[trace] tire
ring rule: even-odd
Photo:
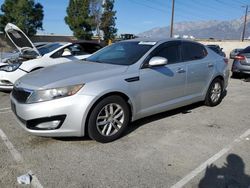
[[[205,105],[213,107],[214,106],[216,106],[221,103],[223,96],[223,81],[219,78],[215,78],[217,79],[214,79],[210,85],[206,95],[205,101]]]
[[[88,133],[90,137],[98,142],[105,143],[111,142],[121,137],[128,125],[130,118],[130,114],[129,107],[125,100],[122,97],[118,96],[109,96],[100,101],[98,104],[96,104],[90,114],[88,121]]]

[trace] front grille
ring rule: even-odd
[[[12,91],[12,95],[17,101],[21,103],[25,103],[30,95],[31,95],[32,91],[27,90],[22,88],[18,88],[14,87]]]

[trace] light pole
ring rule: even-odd
[[[248,5],[242,7],[246,7],[245,15],[244,24],[242,36],[242,43],[244,41],[245,37],[246,26],[247,22],[248,10]]]
[[[173,32],[174,18],[174,14],[175,4],[175,0],[172,0],[172,13],[171,20],[170,33],[170,38],[174,37],[173,36]]]

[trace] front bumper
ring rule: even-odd
[[[17,120],[21,127],[31,134],[39,136],[54,137],[80,136],[84,136],[85,132],[85,123],[87,116],[89,110],[94,102],[94,96],[80,95],[76,95],[69,97],[67,97],[50,101],[31,104],[22,104],[15,100],[13,96],[11,95],[12,110],[15,115]],[[38,130],[30,127],[27,122],[33,122],[39,119],[48,119],[55,117],[61,117],[65,116],[62,124],[58,128],[49,130]]]
[[[241,73],[250,74],[250,65],[244,65],[242,64],[238,61],[234,61],[232,66],[232,70],[230,70],[234,73]]]
[[[0,69],[0,90],[12,90],[13,88],[13,86],[16,81],[17,80],[23,76],[27,74],[27,73],[19,69],[16,70],[12,72],[1,71]],[[8,84],[6,83],[9,82]]]

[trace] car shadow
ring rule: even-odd
[[[250,185],[250,176],[246,174],[245,173],[245,164],[241,157],[235,154],[229,154],[226,159],[226,163],[220,168],[213,164],[207,166],[205,173],[205,175],[200,181],[198,187],[201,188],[248,188]]]
[[[185,114],[192,113],[192,109],[193,110],[200,107],[204,105],[204,102],[199,102],[187,106],[178,108],[173,110],[168,111],[157,114],[140,119],[133,122],[129,125],[123,136],[126,136],[133,132],[137,129],[144,125],[152,122],[157,121],[161,119],[168,118],[175,115],[180,114]]]
[[[190,105],[182,107],[168,111],[164,112],[154,115],[150,116],[137,120],[134,122],[132,122],[128,127],[126,132],[125,130],[124,136],[126,136],[128,135],[137,129],[146,124],[166,118],[179,114],[185,114],[192,113],[192,109],[193,110],[202,106],[204,106],[204,102],[202,101],[200,102],[194,103]],[[227,95],[227,91],[226,89],[223,93],[222,98],[224,99]]]
[[[68,142],[72,142],[87,141],[91,141],[92,139],[87,135],[83,137],[53,137],[52,139],[59,141]]]
[[[231,76],[231,79],[235,79],[242,80],[246,82],[250,82],[250,75],[248,74],[241,74],[235,77]]]

